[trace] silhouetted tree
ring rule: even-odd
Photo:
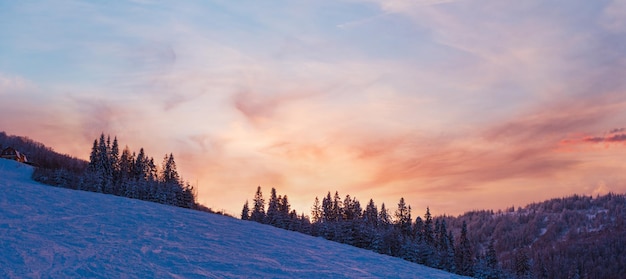
[[[410,207],[406,205],[404,198],[402,197],[399,201],[397,210],[396,210],[395,214],[396,226],[400,231],[402,235],[407,236],[411,236],[411,221],[412,223],[410,212]]]
[[[378,210],[374,202],[371,198],[363,214],[363,218],[366,224],[376,227],[378,226]]]
[[[311,215],[312,213],[312,220],[310,220],[314,223],[318,223],[322,221],[322,216],[323,212],[322,211],[322,207],[319,201],[318,197],[315,197],[315,200],[313,205]]]
[[[247,199],[243,206],[241,214],[241,220],[249,220],[250,218],[250,212],[248,202],[248,200]]]
[[[263,223],[265,219],[265,201],[264,201],[260,186],[258,186],[255,196],[253,200],[253,204],[254,204],[250,219],[256,222]]]
[[[427,245],[434,246],[434,233],[432,216],[430,212],[429,208],[428,206],[425,214],[424,216],[423,237],[423,238]]]

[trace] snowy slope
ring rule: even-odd
[[[354,278],[457,278],[461,277],[394,258],[309,236],[254,223],[221,216],[107,195],[56,188],[38,184],[30,179],[32,167],[0,158],[0,278],[47,277],[58,278],[91,277],[120,278]]]

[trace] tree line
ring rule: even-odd
[[[61,166],[49,168],[41,167],[36,168],[33,177],[36,181],[59,187],[109,194],[187,208],[191,208],[210,211],[210,209],[197,204],[195,189],[190,183],[184,181],[178,173],[175,160],[173,154],[166,154],[158,168],[153,157],[148,156],[142,147],[138,152],[131,152],[127,145],[120,153],[120,146],[116,137],[112,139],[102,133],[99,138],[94,140],[89,160],[84,167],[75,169]]]
[[[363,209],[359,200],[348,195],[342,199],[337,191],[333,196],[329,191],[320,202],[317,196],[312,204],[311,217],[300,214],[290,208],[287,196],[277,195],[276,189],[272,187],[267,206],[259,185],[251,204],[247,201],[243,204],[241,219],[270,225],[311,235],[400,258],[413,262],[463,275],[481,278],[503,278],[508,275],[500,268],[492,243],[484,253],[476,253],[468,237],[468,229],[465,223],[455,237],[446,222],[446,218],[432,216],[428,207],[423,217],[418,216],[413,221],[411,206],[406,204],[405,199],[401,197],[394,212],[390,212],[383,203],[379,209],[371,198]]]

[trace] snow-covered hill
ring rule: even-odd
[[[297,233],[286,231],[263,225],[222,216],[107,195],[56,188],[39,184],[30,179],[32,167],[0,158],[0,278],[42,277],[63,278],[87,277],[122,278],[343,278],[462,278],[456,275],[364,250]]]

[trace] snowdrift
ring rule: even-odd
[[[247,221],[152,203],[106,195],[51,187],[39,184],[31,180],[32,167],[12,161],[0,159],[0,260],[0,278],[42,277],[63,278],[90,277],[119,278],[131,277],[148,278],[463,278],[456,275],[367,251],[309,236]]]

